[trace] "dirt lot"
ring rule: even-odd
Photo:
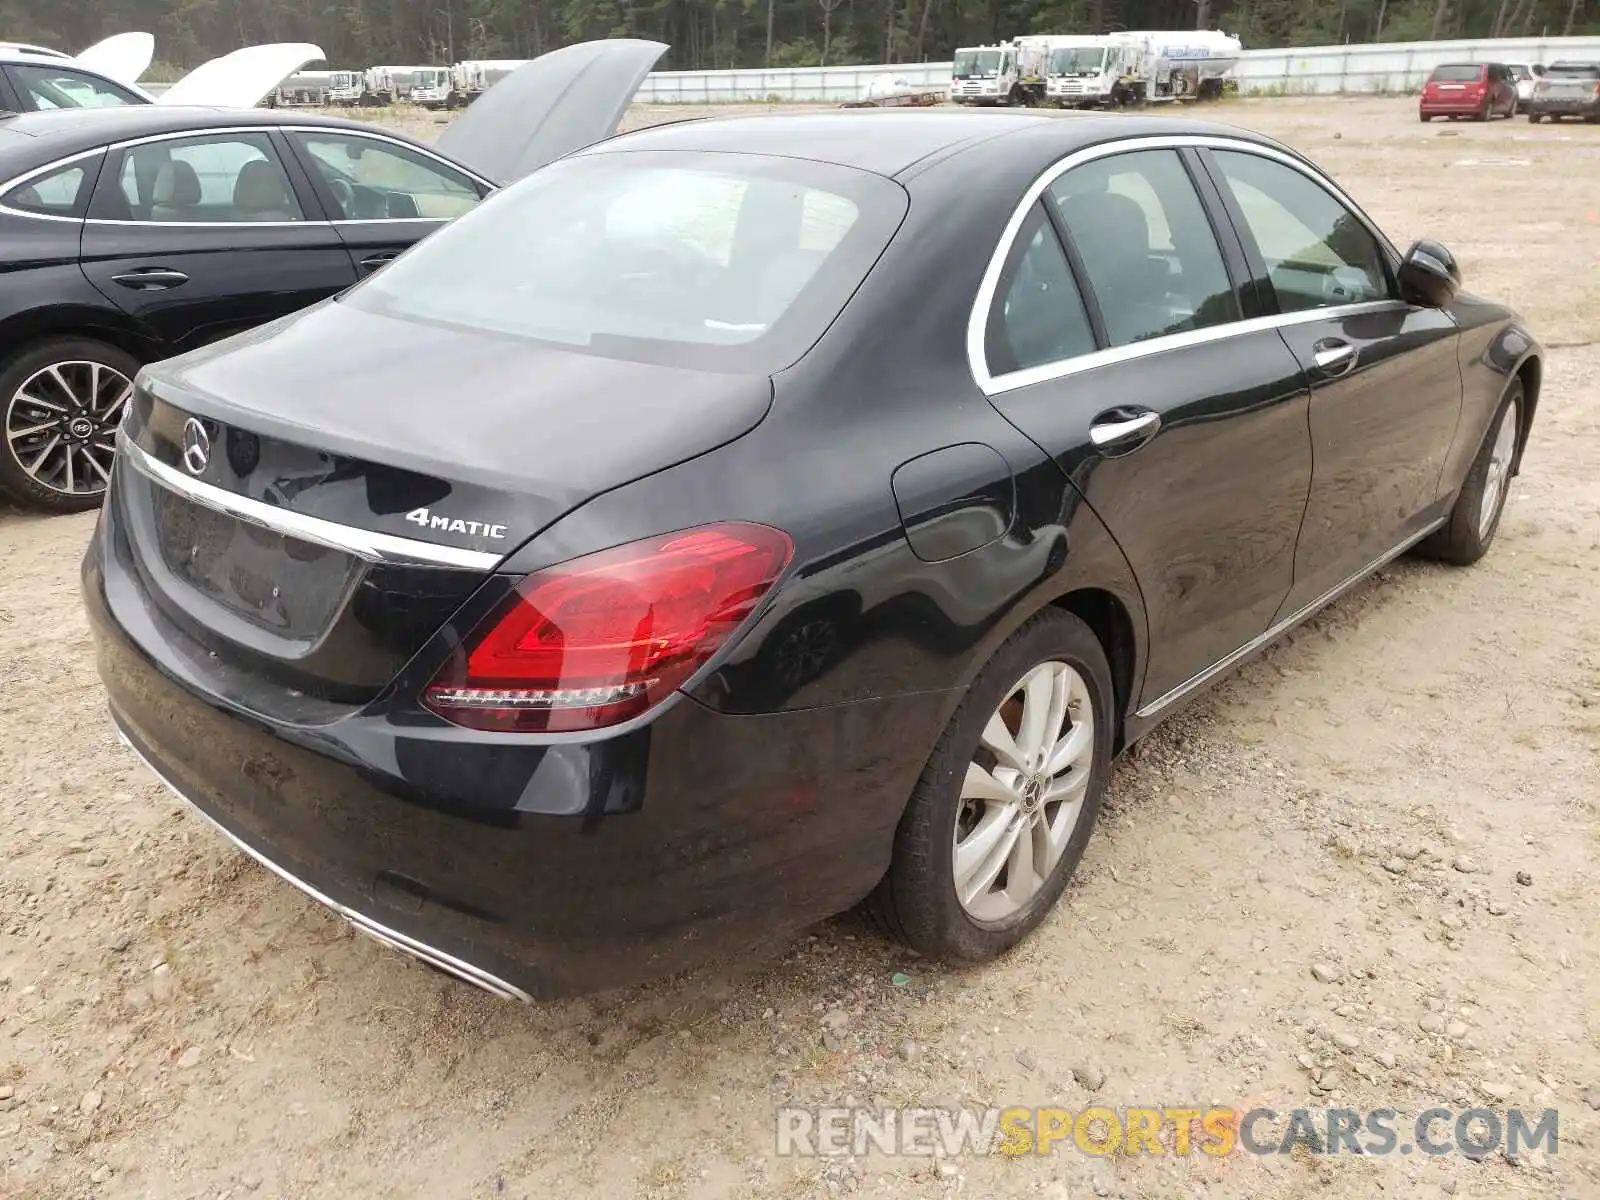
[[[1329,166],[1397,239],[1436,234],[1457,250],[1471,287],[1518,305],[1552,349],[1539,422],[1496,547],[1474,570],[1400,562],[1192,708],[1119,767],[1108,812],[1060,912],[1004,963],[966,974],[930,968],[841,919],[757,962],[597,999],[530,1009],[490,1000],[360,937],[201,828],[117,745],[105,718],[77,596],[77,562],[93,518],[0,517],[0,1194],[19,1197],[948,1196],[1303,1197],[1600,1196],[1600,921],[1594,901],[1600,825],[1600,129],[1569,125],[1419,126],[1411,100],[1235,102],[1216,116],[1279,135]],[[1405,1123],[1430,1106],[1556,1107],[1562,1124],[1556,1156],[1091,1157],[1066,1144],[1051,1158],[799,1160],[774,1154],[773,1105],[847,1103],[1395,1107]]]

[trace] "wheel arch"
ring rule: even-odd
[[[142,364],[160,356],[154,346],[126,320],[100,309],[83,305],[56,305],[26,310],[0,320],[0,344],[6,347],[5,357],[7,361],[45,341],[75,337],[83,337],[104,342],[128,354]]]
[[[1125,719],[1133,701],[1138,653],[1133,618],[1121,600],[1113,592],[1097,587],[1081,587],[1052,600],[1051,606],[1070,612],[1084,622],[1094,634],[1104,650],[1111,673],[1114,692],[1114,731],[1113,754],[1120,753],[1125,744]]]
[[[1528,441],[1539,400],[1543,374],[1543,365],[1541,355],[1530,352],[1516,368],[1514,377],[1522,383],[1524,391],[1524,400],[1520,417],[1516,455],[1513,465],[1513,474],[1519,473],[1522,458]]]

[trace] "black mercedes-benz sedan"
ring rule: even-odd
[[[218,340],[336,294],[475,204],[494,187],[611,134],[643,77],[666,47],[658,42],[617,39],[574,45],[540,57],[506,78],[429,147],[368,124],[283,111],[143,104],[0,114],[0,495],[48,511],[79,511],[100,504],[108,482],[116,435],[138,366]],[[293,47],[258,47],[273,77]]]
[[[1464,566],[1490,547],[1540,398],[1541,351],[1513,312],[1465,293],[1449,251],[1422,240],[1403,255],[1333,182],[1285,146],[1226,126],[1143,117],[883,111],[692,121],[601,141],[506,188],[337,299],[140,372],[82,582],[114,723],[155,773],[251,855],[376,937],[496,993],[527,998],[603,988],[742,951],[862,902],[889,935],[946,962],[981,962],[1006,950],[1046,918],[1085,851],[1116,755],[1223,673],[1409,548]]]

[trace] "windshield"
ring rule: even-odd
[[[902,187],[876,174],[807,160],[715,153],[606,151],[560,160],[486,200],[353,289],[341,300],[355,308],[408,320],[566,346],[593,354],[709,370],[770,374],[798,360],[837,316],[899,226],[908,202]]]
[[[997,76],[1001,55],[999,50],[962,50],[955,53],[952,68],[953,78],[992,77]]]
[[[431,71],[419,71],[415,73],[414,85],[421,88],[431,88],[442,86],[445,81],[445,73],[442,69]]]
[[[1431,76],[1433,82],[1476,82],[1480,80],[1484,69],[1481,65],[1473,64],[1462,64],[1436,67]]]
[[[1103,66],[1106,52],[1105,47],[1078,47],[1076,48],[1058,48],[1052,54],[1050,61],[1050,73],[1054,75],[1069,75],[1098,74]]]
[[[352,87],[357,84],[357,75],[353,72],[335,72],[330,79],[330,87],[340,89]]]

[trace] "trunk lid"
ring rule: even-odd
[[[771,379],[649,365],[398,320],[330,303],[142,372],[108,502],[148,606],[232,669],[258,673],[309,696],[355,704],[372,698],[480,586],[505,554],[592,496],[714,448],[759,424],[771,401]]]
[[[501,183],[510,183],[555,160],[613,135],[641,83],[668,47],[663,42],[618,38],[579,43],[546,53],[515,70],[488,89],[442,133],[436,143],[438,150]]]

